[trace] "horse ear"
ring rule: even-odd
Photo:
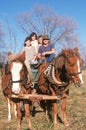
[[[78,52],[78,47],[75,47],[74,50],[76,52]]]
[[[68,53],[68,51],[64,49],[62,49],[62,53],[66,56]]]
[[[8,51],[8,56],[12,55],[12,52]]]

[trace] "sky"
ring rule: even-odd
[[[8,14],[9,22],[14,24],[14,16],[17,14],[25,12],[30,10],[34,7],[32,6],[39,4],[48,6],[52,7],[52,10],[53,8],[55,12],[61,15],[73,17],[72,18],[77,22],[78,26],[78,30],[80,38],[80,39],[84,45],[86,41],[86,27],[85,29],[86,23],[86,0],[0,0],[0,21],[3,21],[4,20],[4,16]]]

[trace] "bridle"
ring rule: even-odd
[[[27,82],[28,78],[27,77],[27,73],[28,75],[27,69],[24,63],[23,65],[23,69],[20,71],[24,71],[24,75],[22,79],[14,81],[13,81],[11,77],[11,83],[22,83],[25,87],[25,85]]]
[[[15,81],[11,80],[11,83],[18,83],[23,82],[27,79],[24,78],[23,79],[17,80]]]
[[[68,72],[66,73],[70,76],[75,76],[81,74],[81,71],[76,73],[70,73]]]
[[[72,73],[70,73],[67,68],[68,60],[68,58],[72,57],[76,54],[70,54],[66,56],[65,55],[64,62],[66,70],[66,75],[68,75],[68,77],[72,78],[70,77],[75,76],[81,74],[81,70],[80,72]]]
[[[13,81],[12,79],[12,75],[11,75],[10,82],[11,84],[16,83],[22,83],[23,86],[25,86],[27,82],[28,78],[27,77],[28,72],[26,67],[25,64],[18,60],[14,60],[14,62],[21,62],[23,65],[23,69],[20,71],[25,71],[22,73],[24,73],[22,78],[19,80]],[[9,73],[11,74],[11,72]]]

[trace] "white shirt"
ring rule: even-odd
[[[28,46],[30,47],[24,47],[22,50],[22,52],[25,51],[25,57],[28,62],[29,62],[33,59],[36,54],[35,48],[32,46]]]
[[[32,41],[31,40],[31,45],[35,47],[35,50],[37,54],[38,52],[38,46],[39,48],[38,41],[36,40]]]

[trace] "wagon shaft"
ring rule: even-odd
[[[52,96],[39,94],[25,94],[22,96],[14,95],[14,94],[10,97],[15,98],[21,99],[25,99],[34,100],[32,99],[41,100],[59,100],[61,99],[56,96]]]

